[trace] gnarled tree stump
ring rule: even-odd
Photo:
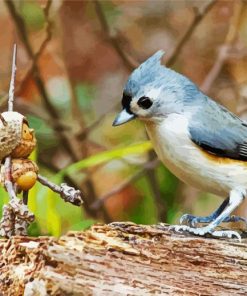
[[[166,227],[137,225],[132,223],[114,223],[109,225],[96,225],[84,232],[71,232],[58,239],[47,237],[32,238],[28,237],[14,237],[8,240],[0,240],[1,257],[0,282],[0,295],[113,295],[243,295],[247,295],[247,242],[245,238],[241,243],[233,240],[223,240],[180,235],[168,231]]]

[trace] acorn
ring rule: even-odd
[[[36,140],[33,129],[29,128],[27,120],[23,115],[17,112],[9,111],[1,113],[0,124],[0,160],[4,159],[6,156],[10,155],[15,158],[24,158],[29,156],[34,149],[36,145]]]
[[[12,151],[11,156],[15,158],[24,158],[28,157],[35,148],[36,144],[36,140],[34,132],[34,130],[29,128],[28,123],[24,120],[22,124],[22,134],[21,139],[15,149]]]
[[[37,165],[32,161],[28,159],[12,159],[12,165],[11,176],[12,180],[17,186],[19,191],[26,191],[32,188],[36,182],[37,179],[38,169]],[[0,173],[1,179],[1,183],[4,184],[5,179],[5,175],[4,166],[2,166],[1,169],[1,175]]]
[[[19,189],[25,191],[27,191],[33,187],[36,182],[37,178],[37,173],[36,173],[32,171],[28,171],[22,175],[16,180],[16,184],[17,184]]]

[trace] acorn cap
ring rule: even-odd
[[[22,134],[22,127],[23,121],[27,119],[21,114],[17,112],[9,111],[8,111],[1,114],[7,124],[5,126],[1,119],[0,120],[0,160],[9,155],[18,144],[20,143]]]

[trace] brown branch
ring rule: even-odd
[[[25,23],[23,19],[19,14],[16,9],[13,1],[9,0],[5,0],[5,3],[9,11],[16,26],[17,31],[18,31],[22,41],[30,59],[32,60],[33,64],[33,74],[36,85],[38,89],[43,100],[45,106],[50,117],[53,122],[53,126],[54,126],[60,140],[63,143],[64,147],[70,155],[73,161],[78,161],[79,157],[78,153],[71,144],[71,140],[69,136],[63,131],[63,127],[59,121],[59,115],[57,111],[50,101],[47,91],[45,87],[45,84],[41,76],[40,70],[29,40]]]
[[[183,48],[190,38],[192,34],[203,19],[206,15],[211,9],[216,2],[216,0],[211,0],[207,2],[199,9],[195,8],[194,9],[194,18],[191,24],[187,29],[185,33],[180,40],[176,46],[173,52],[169,58],[166,64],[168,66],[170,66],[174,64]]]
[[[228,59],[230,50],[232,49],[235,41],[238,34],[238,30],[240,22],[240,18],[243,6],[243,2],[240,0],[236,0],[235,3],[234,8],[234,12],[230,22],[228,33],[227,33],[224,44],[221,46],[214,64],[204,80],[200,88],[203,92],[207,93],[209,91],[217,77],[218,77],[227,59]]]
[[[128,222],[118,222],[107,225],[96,225],[85,231],[71,232],[59,238],[46,237],[28,238],[19,237],[0,241],[0,251],[1,273],[0,290],[3,295],[100,295],[104,296],[129,295],[188,295],[192,296],[205,295],[231,295],[242,296],[246,295],[247,291],[246,238],[240,243],[233,240],[201,238],[189,235],[175,234],[169,231],[167,226],[151,225],[139,225]]]
[[[97,13],[102,29],[116,51],[121,58],[125,66],[131,71],[139,66],[139,62],[131,56],[124,51],[120,45],[119,39],[118,39],[117,35],[112,35],[107,21],[102,8],[101,4],[98,0],[94,0],[96,13]],[[216,2],[216,0],[210,0],[205,3],[202,7],[198,9],[194,8],[194,14],[195,12],[194,18],[191,24],[187,29],[185,33],[182,37],[178,42],[171,55],[168,59],[166,65],[170,66],[174,64],[182,50],[185,44],[186,44],[197,27],[214,5]]]
[[[21,82],[15,89],[15,91],[17,95],[22,92],[22,91],[30,77],[32,76],[35,69],[35,63],[37,63],[39,59],[42,55],[52,36],[52,23],[49,18],[49,13],[52,1],[48,0],[43,10],[45,19],[46,31],[46,36],[42,42],[38,50],[34,55],[34,58],[30,67]],[[8,95],[1,97],[1,102],[0,106],[2,107],[7,101],[8,97]]]
[[[45,19],[46,32],[46,36],[42,42],[38,50],[34,55],[34,57],[32,61],[31,67],[30,67],[18,88],[17,93],[23,92],[22,91],[23,89],[26,84],[26,83],[32,75],[35,69],[35,65],[38,61],[39,59],[42,55],[52,37],[52,23],[49,17],[49,13],[52,2],[52,0],[48,0],[43,10]]]
[[[109,42],[113,45],[112,46],[118,54],[122,60],[122,61],[128,70],[131,71],[137,67],[139,66],[139,62],[137,61],[130,55],[125,52],[120,45],[117,36],[112,34],[109,26],[102,8],[102,4],[98,0],[94,0],[95,8],[95,10],[99,19],[101,26],[102,29]]]
[[[40,70],[36,60],[29,40],[25,23],[23,19],[19,14],[16,9],[13,1],[9,0],[5,0],[5,3],[10,13],[15,24],[29,57],[33,62],[34,67],[33,74],[36,85],[39,91],[42,98],[47,111],[50,116],[50,120],[54,123],[52,125],[65,149],[71,157],[73,162],[75,162],[81,159],[81,149],[77,149],[78,147],[76,144],[77,142],[74,136],[64,131],[63,126],[60,122],[60,117],[56,109],[52,104],[49,97],[46,89],[45,84],[41,76]],[[96,200],[96,196],[93,184],[92,184],[91,180],[87,180],[86,183],[87,190],[87,194],[90,198],[90,200]],[[108,219],[106,211],[103,212],[107,223],[110,219]]]

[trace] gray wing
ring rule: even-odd
[[[196,113],[194,113],[190,121],[189,128],[190,137],[193,142],[208,152],[218,156],[247,161],[247,124],[225,108],[210,99],[206,99]]]

